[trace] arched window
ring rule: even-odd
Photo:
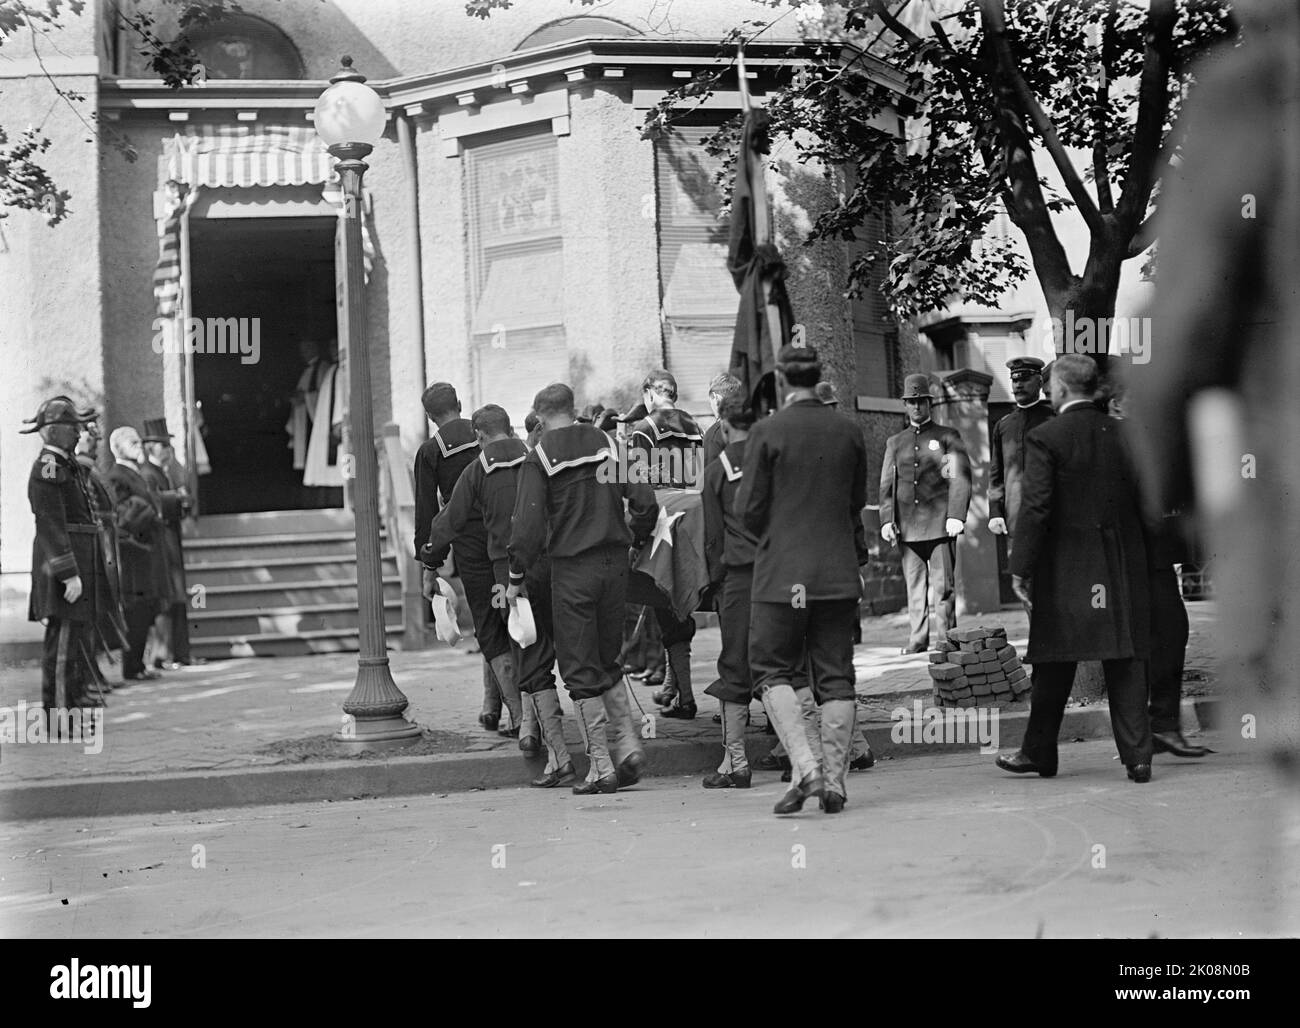
[[[516,51],[542,47],[569,40],[585,38],[621,38],[643,35],[641,31],[630,25],[611,18],[580,15],[555,20],[540,27],[529,34],[515,47]]]
[[[285,33],[269,22],[251,15],[231,14],[217,21],[197,27],[187,33],[191,48],[196,51],[209,79],[270,80],[300,79],[304,77],[303,63],[296,48]]]

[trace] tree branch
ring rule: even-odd
[[[1139,256],[1147,250],[1157,239],[1157,234],[1155,230],[1156,215],[1154,211],[1134,232],[1123,259],[1128,260]]]
[[[1007,36],[1002,0],[979,0],[983,16],[985,33],[996,59],[999,72],[1010,86],[1023,116],[1028,118],[1042,139],[1045,146],[1090,231],[1097,236],[1108,231],[1105,221],[1081,179],[1052,124],[1017,67]]]
[[[1118,8],[1118,0],[1109,0],[1102,31],[1098,77],[1098,88],[1094,114],[1093,171],[1099,207],[1102,213],[1110,213],[1114,207],[1108,164],[1108,137],[1107,116],[1109,104],[1109,85],[1111,62],[1113,57],[1115,26]]]
[[[1177,15],[1173,0],[1151,0],[1147,16],[1146,47],[1138,92],[1138,108],[1128,174],[1121,193],[1117,212],[1122,224],[1134,226],[1144,217],[1154,183],[1156,163],[1161,150],[1163,133],[1169,106],[1168,78],[1171,59],[1173,30]]]

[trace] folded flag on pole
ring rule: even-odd
[[[741,296],[733,340],[731,372],[742,381],[745,395],[753,398],[764,376],[774,372],[776,354],[791,339],[794,317],[785,286],[786,266],[771,239],[762,159],[770,147],[767,113],[759,109],[747,108],[735,168],[727,267]]]
[[[633,570],[648,576],[662,597],[666,598],[677,618],[684,619],[697,609],[701,594],[708,583],[704,552],[704,521],[701,494],[695,490],[669,488],[655,491],[661,511],[654,532],[635,560]]]

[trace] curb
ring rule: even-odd
[[[541,770],[541,761],[522,762],[517,753],[477,753],[393,758],[369,761],[336,761],[213,772],[171,772],[154,775],[96,777],[0,787],[0,822],[195,811],[235,807],[425,795],[495,788],[526,788],[527,778]],[[721,757],[718,740],[684,742],[658,739],[646,742],[648,776],[701,774],[713,770]],[[947,744],[894,742],[894,722],[868,722],[862,728],[877,758],[918,758],[936,753],[979,752],[979,742]],[[1102,705],[1067,709],[1061,730],[1062,739],[1110,738],[1110,712]],[[999,748],[1005,749],[1020,745],[1029,712],[1018,711],[999,715]],[[1203,728],[1213,725],[1218,700],[1184,700],[1184,714],[1193,713]],[[758,735],[748,740],[751,758],[765,755],[776,743],[770,736]],[[576,751],[575,766],[582,767],[581,751]]]

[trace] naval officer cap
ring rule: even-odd
[[[1028,372],[1032,374],[1041,374],[1043,370],[1045,361],[1036,357],[1026,356],[1012,357],[1006,362],[1006,366],[1013,376],[1018,372]]]

